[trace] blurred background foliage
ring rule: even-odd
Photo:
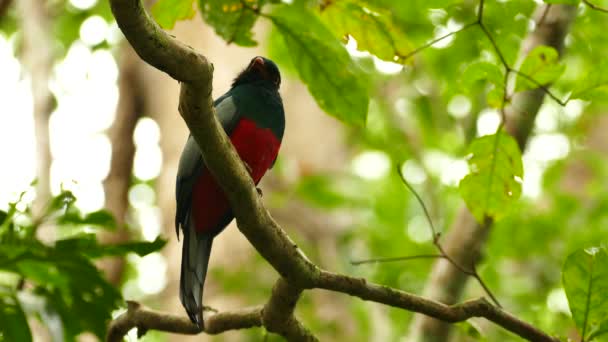
[[[472,26],[419,51],[427,42],[476,22],[480,1],[304,0],[160,0],[150,7],[158,23],[210,57],[216,66],[216,95],[225,91],[231,77],[255,54],[267,55],[278,63],[285,79],[282,91],[287,111],[287,131],[283,151],[271,175],[262,183],[267,207],[313,261],[323,267],[415,293],[423,292],[433,259],[353,265],[351,261],[373,258],[433,254],[437,252],[422,208],[403,183],[396,169],[420,193],[439,232],[450,226],[463,203],[459,183],[468,173],[467,160],[472,140],[496,132],[501,119],[493,89],[504,87],[499,81],[505,71],[490,41],[478,26]],[[29,15],[9,0],[1,0],[0,10],[0,88],[6,95],[0,115],[0,152],[7,157],[0,173],[0,261],[2,336],[6,340],[54,340],[103,337],[105,322],[123,306],[121,298],[141,300],[148,306],[171,312],[183,312],[176,299],[180,248],[173,236],[173,184],[177,157],[187,134],[182,122],[176,123],[176,85],[142,65],[124,43],[105,0],[52,0],[39,5],[50,23],[51,77],[47,87],[56,103],[49,111],[51,143],[34,146],[32,123],[35,72],[24,61],[28,31],[22,16]],[[553,59],[551,49],[522,65],[545,82],[554,81],[549,89],[560,99],[573,98],[563,106],[547,98],[538,112],[523,160],[522,196],[509,205],[499,201],[500,220],[494,225],[477,270],[507,311],[565,340],[598,331],[600,325],[582,330],[576,314],[590,310],[567,305],[577,287],[564,288],[561,269],[569,255],[574,255],[567,264],[605,262],[605,252],[583,248],[604,246],[608,232],[608,142],[607,135],[608,64],[601,59],[608,54],[608,14],[577,1],[546,1],[578,5],[576,18],[567,35],[562,60]],[[412,313],[319,291],[304,294],[296,314],[321,340],[406,341]],[[232,228],[214,250],[206,302],[220,310],[263,303],[277,275]],[[536,26],[532,14],[541,1],[485,1],[483,21],[509,65],[518,67],[522,41]],[[480,319],[457,325],[454,340],[516,341],[515,337]],[[51,204],[44,210],[32,209],[37,191],[27,185],[42,172],[50,172]],[[280,340],[258,329],[203,338],[217,341]],[[123,267],[105,269],[107,280],[91,264],[98,257],[124,255],[131,250],[144,257],[127,256]],[[42,146],[51,150],[53,162],[35,173],[34,152]],[[142,338],[147,341],[180,340],[184,338],[151,331]],[[479,284],[469,281],[465,298],[485,296]],[[119,191],[123,210],[112,208],[110,191]],[[508,90],[533,86],[512,76]],[[121,145],[127,150],[125,162],[111,163]],[[121,232],[106,241],[99,226]],[[577,273],[564,269],[564,279],[582,279]],[[163,247],[159,235],[172,240],[161,253],[151,253]],[[122,183],[101,182],[114,174]],[[594,5],[608,7],[608,0],[595,0]],[[599,295],[597,309],[601,313],[605,304]],[[37,232],[39,225],[47,226],[47,235]]]

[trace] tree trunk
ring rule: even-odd
[[[133,138],[133,133],[138,120],[145,112],[145,95],[142,91],[143,87],[143,81],[141,75],[141,69],[144,65],[140,58],[136,55],[131,46],[125,42],[121,47],[121,55],[119,61],[119,100],[116,110],[116,116],[108,134],[112,145],[112,154],[109,174],[104,181],[105,203],[105,208],[113,214],[117,222],[119,231],[101,234],[100,240],[106,243],[115,243],[125,241],[129,238],[129,234],[125,227],[129,207],[128,196],[131,180],[135,150]],[[109,281],[115,285],[120,283],[122,276],[125,262],[124,258],[118,258],[104,259],[100,265]]]
[[[45,1],[31,0],[21,0],[16,3],[22,25],[24,36],[23,63],[29,71],[33,100],[33,109],[36,141],[37,167],[37,174],[36,199],[34,203],[33,212],[35,216],[40,215],[44,207],[50,198],[50,168],[52,160],[49,144],[49,118],[55,106],[55,100],[48,86],[54,60],[52,49],[51,22]]]

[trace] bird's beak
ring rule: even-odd
[[[250,66],[251,69],[257,69],[261,71],[263,71],[265,68],[265,63],[263,58],[258,56],[253,59]]]

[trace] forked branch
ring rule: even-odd
[[[472,317],[483,317],[526,339],[533,341],[558,341],[547,334],[481,299],[452,306],[447,306],[438,302],[388,287],[370,283],[365,280],[323,271],[309,261],[303,253],[270,216],[264,207],[253,183],[232,145],[216,119],[211,96],[213,67],[206,58],[169,35],[153,22],[143,8],[140,0],[110,0],[112,10],[119,26],[128,40],[142,59],[181,82],[179,111],[203,153],[206,164],[226,194],[236,217],[238,228],[256,249],[273,267],[281,276],[275,285],[268,301],[264,306],[206,316],[204,332],[217,333],[228,330],[260,326],[279,334],[292,341],[316,341],[315,337],[294,317],[293,311],[303,290],[317,288],[340,292],[368,300],[428,315],[450,322],[462,321]],[[137,327],[143,331],[153,329],[188,334],[200,333],[187,319],[142,308],[139,304],[131,302],[128,311],[109,324],[108,341],[120,340],[131,328]]]

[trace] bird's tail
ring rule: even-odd
[[[202,302],[203,288],[206,276],[213,239],[212,235],[197,233],[190,219],[183,227],[184,238],[183,240],[180,285],[180,299],[188,315],[192,322],[202,329],[204,325],[202,313]]]

